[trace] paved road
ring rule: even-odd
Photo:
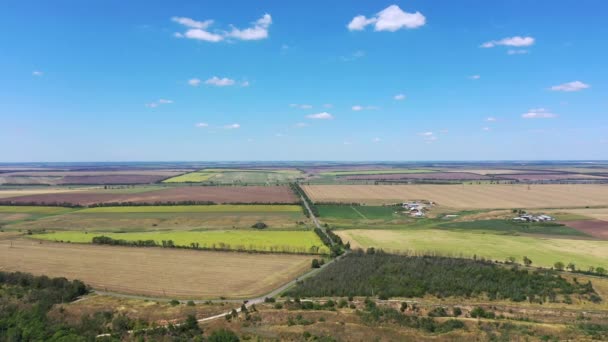
[[[325,228],[321,226],[317,218],[313,213],[308,203],[305,199],[303,195],[300,195],[301,199],[310,215],[310,217],[317,228],[321,229],[321,230],[327,238],[331,245],[333,247],[334,243],[327,233]]]

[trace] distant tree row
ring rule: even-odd
[[[310,199],[307,195],[305,191],[302,189],[298,183],[290,183],[290,187],[292,190],[300,200],[302,208],[306,216],[306,217],[310,217],[310,214],[306,208],[306,207],[305,203],[302,203],[302,197],[306,203],[309,207],[311,211],[314,216],[319,217],[320,215],[318,209],[315,205]]]

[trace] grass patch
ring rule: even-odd
[[[30,214],[45,215],[53,215],[67,213],[72,211],[75,209],[61,207],[51,206],[0,206],[0,213],[5,213],[9,214],[16,213]]]
[[[194,243],[198,243],[200,248],[272,252],[307,253],[312,251],[314,247],[318,247],[318,253],[328,253],[328,249],[314,232],[310,231],[249,231],[241,230],[200,232],[182,231],[123,233],[106,233],[98,232],[94,233],[80,232],[57,232],[45,234],[34,234],[33,238],[53,241],[79,243],[92,243],[92,237],[103,235],[118,240],[133,241],[144,240],[154,240],[159,246],[164,241],[172,240],[175,246],[182,247],[190,247]]]

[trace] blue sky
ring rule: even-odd
[[[419,0],[395,1],[40,1],[5,1],[0,17],[0,162],[48,161],[359,160],[477,160],[608,159],[608,2],[600,0],[556,1]]]

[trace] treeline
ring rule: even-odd
[[[178,245],[172,240],[163,240],[159,243],[154,240],[133,240],[115,239],[104,235],[92,237],[92,243],[100,245],[122,246],[135,247],[154,247],[171,248],[188,249],[212,251],[233,252],[260,253],[262,254],[271,253],[300,254],[311,255],[326,254],[319,246],[311,246],[310,248],[289,246],[279,246],[233,245],[226,243],[220,242],[216,244],[206,245],[202,245],[197,242],[193,242],[188,245]]]
[[[346,250],[350,249],[350,243],[344,244],[341,238],[328,228],[324,230],[315,226],[314,231],[319,237],[322,241],[330,250],[330,256],[335,257],[343,254]]]
[[[191,315],[181,324],[172,324],[161,326],[140,319],[136,320],[122,314],[116,314],[110,311],[100,311],[91,315],[85,314],[78,323],[70,324],[66,322],[63,315],[59,318],[55,315],[48,315],[55,305],[73,301],[88,292],[88,287],[79,280],[68,281],[64,278],[52,278],[16,272],[12,273],[0,272],[0,341],[110,341],[133,340],[156,341],[203,341],[203,330],[199,327],[195,316]],[[211,333],[207,340],[212,341],[238,341],[238,337],[229,330],[216,330]],[[63,308],[59,306],[58,311],[63,314]]]
[[[310,217],[310,213],[306,209],[306,205],[301,201],[302,197],[306,203],[309,207],[314,216],[319,217],[319,213],[318,209],[310,199],[307,195],[305,191],[302,189],[298,183],[289,183],[290,187],[295,194],[300,198],[301,205],[305,213],[306,217]]]
[[[68,202],[39,202],[37,201],[21,202],[6,200],[4,201],[0,201],[0,206],[50,206],[55,207],[78,208],[112,207],[134,207],[157,206],[173,206],[216,205],[294,205],[295,202],[290,203],[282,202],[224,202],[220,203],[209,201],[166,201],[144,202],[115,202],[95,203],[86,205]]]
[[[531,302],[555,302],[562,300],[567,303],[571,301],[569,295],[579,295],[588,300],[595,302],[601,301],[591,283],[570,282],[551,270],[537,270],[532,272],[514,266],[504,267],[485,261],[427,256],[404,256],[388,254],[371,249],[366,253],[358,250],[333,263],[315,276],[298,282],[297,286],[287,292],[286,295],[296,297],[359,296],[377,296],[381,299],[387,299],[391,297],[422,297],[426,295],[433,295],[441,298],[454,296],[466,298],[484,296],[491,300],[507,299],[518,302],[527,300]]]

